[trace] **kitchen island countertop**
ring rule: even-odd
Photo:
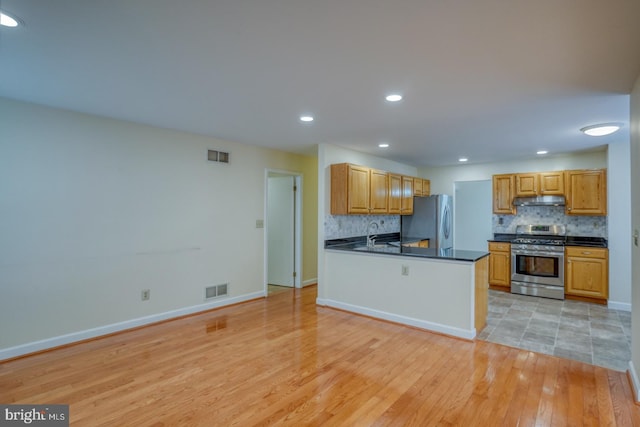
[[[377,247],[367,247],[366,242],[366,237],[360,237],[344,239],[329,240],[325,242],[325,249],[329,250],[346,251],[356,253],[364,253],[414,257],[458,261],[474,262],[489,255],[489,252],[454,249],[441,249],[403,246],[403,243],[409,243],[420,239],[418,238],[400,241],[398,235],[385,235],[376,240]]]

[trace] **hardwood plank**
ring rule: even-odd
[[[519,425],[523,426],[576,425],[610,426],[640,425],[640,407],[636,406],[625,374],[586,364],[481,341],[466,341],[315,305],[315,287],[279,293],[266,298],[142,328],[43,353],[0,363],[0,403],[69,403],[73,426],[112,426],[321,425],[325,426],[378,425]]]

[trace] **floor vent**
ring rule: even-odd
[[[226,282],[225,284],[221,284],[208,287],[205,288],[205,299],[210,299],[224,296],[228,295],[228,285]]]
[[[225,163],[229,163],[229,153],[215,150],[208,150],[208,160],[211,161]]]

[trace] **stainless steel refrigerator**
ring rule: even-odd
[[[401,217],[401,235],[403,239],[430,239],[429,247],[439,249],[446,249],[453,248],[453,237],[452,196],[443,194],[439,194],[426,197],[414,197],[414,211],[413,215],[406,215]]]

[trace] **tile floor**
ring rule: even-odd
[[[620,371],[626,371],[631,357],[631,313],[607,308],[607,306],[567,300],[562,301],[536,297],[525,296],[490,290],[487,326],[477,335],[479,339],[589,363]]]

